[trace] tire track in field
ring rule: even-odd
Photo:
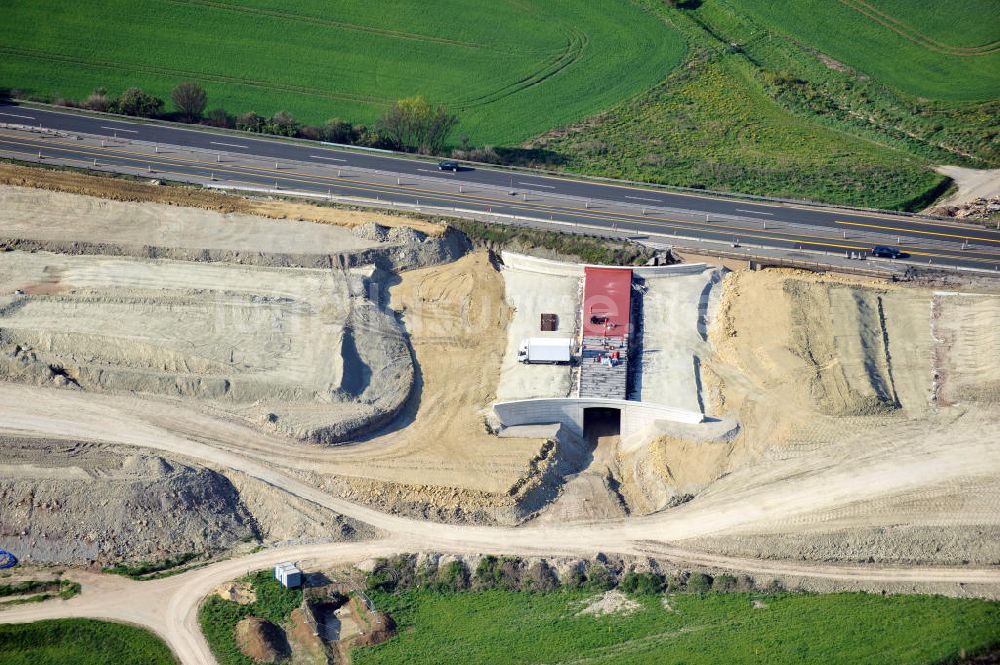
[[[339,29],[365,33],[406,40],[434,43],[472,49],[512,54],[539,53],[549,53],[551,50],[539,49],[517,49],[505,48],[473,42],[395,30],[334,20],[282,10],[243,6],[239,6],[217,0],[167,0],[173,4],[204,7],[248,15],[257,15]]]
[[[589,43],[589,38],[585,33],[571,29],[569,43],[564,51],[543,68],[507,85],[486,94],[456,102],[456,107],[460,110],[486,106],[543,83],[579,60]]]
[[[942,54],[963,57],[971,57],[989,55],[1000,51],[1000,41],[995,41],[975,47],[961,47],[944,44],[924,35],[908,24],[877,9],[863,0],[838,0],[845,6],[859,13],[907,40],[925,49]]]
[[[275,91],[296,93],[333,100],[370,104],[389,105],[393,100],[386,98],[343,92],[337,92],[305,86],[203,72],[171,68],[154,65],[81,58],[39,51],[31,49],[0,46],[0,53],[50,62],[129,72],[137,72],[182,78],[241,85]]]
[[[552,51],[535,49],[503,49],[451,39],[377,28],[294,13],[286,11],[235,6],[219,0],[168,0],[176,4],[209,7],[238,13],[264,15],[270,17],[362,32],[384,36],[485,50],[505,54],[544,54]],[[566,46],[557,52],[555,56],[543,62],[541,68],[501,87],[470,98],[451,101],[457,110],[466,110],[489,105],[543,82],[578,60],[589,41],[587,34],[560,24],[557,28],[566,34]],[[511,3],[527,12],[539,14],[536,8],[530,8],[522,3]],[[388,104],[392,100],[383,100]]]

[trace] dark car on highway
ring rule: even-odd
[[[875,246],[872,250],[871,255],[877,257],[894,259],[907,257],[909,255],[893,247],[885,246]]]
[[[438,168],[443,171],[448,170],[455,172],[458,172],[461,168],[459,163],[457,161],[449,160],[445,160],[438,163]]]

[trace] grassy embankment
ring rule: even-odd
[[[42,7],[20,0],[6,8],[11,28],[0,37],[0,85],[47,97],[82,97],[98,84],[115,93],[132,84],[164,97],[178,80],[195,79],[206,85],[212,102],[233,112],[290,110],[302,121],[316,123],[333,116],[370,123],[391,100],[418,93],[452,108],[462,119],[452,141],[467,133],[473,145],[496,144],[507,161],[666,184],[911,211],[925,207],[947,189],[949,181],[930,169],[943,162],[984,169],[1000,167],[1000,88],[999,7],[987,0],[941,6],[892,0],[774,3],[763,0],[679,0],[674,8],[661,0],[603,3],[534,0],[517,5],[454,0],[426,5],[386,0],[341,7],[333,17],[319,0],[303,0],[281,8],[266,0],[242,4],[188,0],[137,6],[116,0]],[[109,30],[108,19],[129,23],[129,30]]]
[[[0,85],[43,97],[83,98],[98,85],[115,94],[133,85],[166,99],[177,82],[195,79],[207,89],[211,107],[222,106],[231,113],[291,111],[300,121],[317,124],[334,117],[370,124],[394,100],[418,94],[448,107],[461,118],[453,140],[466,133],[474,145],[516,143],[557,126],[572,123],[650,88],[684,57],[684,39],[655,16],[633,4],[543,0],[485,3],[474,0],[446,0],[427,3],[387,0],[331,5],[320,0],[299,0],[293,3],[186,0],[139,4],[125,0],[40,3],[18,0],[4,4],[5,28],[0,35]]]
[[[600,616],[578,615],[594,594],[580,591],[533,593],[494,590],[446,594],[429,591],[407,591],[400,594],[375,593],[373,599],[380,610],[389,612],[401,628],[398,636],[380,646],[352,651],[354,665],[387,665],[434,662],[440,665],[478,663],[501,665],[530,662],[611,664],[684,663],[688,665],[726,663],[817,663],[854,665],[858,663],[930,664],[956,661],[960,653],[972,654],[1000,642],[1000,603],[926,596],[879,596],[860,594],[681,594],[632,596],[641,605],[634,613]]]
[[[487,223],[470,220],[448,220],[449,224],[464,233],[472,243],[498,253],[505,250],[538,254],[537,249],[547,250],[552,253],[552,258],[602,265],[643,265],[654,255],[653,251],[635,243],[522,227]]]
[[[206,599],[200,608],[198,618],[204,636],[220,665],[254,665],[254,661],[241,653],[235,639],[235,627],[240,620],[253,615],[279,626],[288,622],[291,612],[301,604],[303,595],[300,589],[285,589],[275,580],[269,571],[260,571],[245,579],[251,584],[256,594],[255,602],[243,605],[213,595]]]
[[[980,168],[1000,165],[1000,148],[994,140],[1000,128],[1000,102],[957,101],[1000,95],[1000,67],[969,75],[957,58],[934,52],[924,53],[919,65],[948,73],[948,85],[936,88],[939,101],[924,99],[892,86],[906,83],[894,74],[912,66],[898,55],[884,57],[873,51],[858,51],[852,65],[860,69],[883,62],[868,75],[818,54],[821,29],[809,31],[782,9],[764,2],[739,3],[732,0],[680,4],[691,8],[671,8],[653,0],[642,1],[688,37],[691,47],[690,60],[650,92],[565,132],[556,132],[533,143],[539,159],[576,171],[686,186],[908,210],[922,208],[944,191],[948,181],[929,169],[933,163],[955,163]],[[836,3],[807,2],[788,11],[813,13],[812,25],[835,25]],[[974,9],[951,6],[953,25],[973,26],[979,20]],[[857,13],[842,29],[867,34],[866,17]],[[794,36],[783,31],[786,25],[802,30]],[[886,30],[882,42],[892,42],[893,33]],[[751,14],[765,4],[772,9]]]
[[[0,625],[0,661],[6,665],[176,665],[177,661],[163,642],[151,632],[129,625],[85,619],[62,619],[15,625]]]
[[[41,602],[56,598],[67,600],[79,594],[81,590],[81,584],[65,579],[52,579],[48,580],[25,580],[8,584],[0,584],[0,606]]]

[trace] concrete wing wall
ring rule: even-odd
[[[621,433],[622,438],[632,435],[661,420],[694,424],[703,422],[704,418],[701,413],[657,405],[624,400],[604,399],[552,398],[523,400],[504,402],[494,404],[494,410],[503,426],[508,427],[522,425],[560,423],[579,436],[583,436],[584,410],[588,408],[616,408],[622,412]]]
[[[546,274],[561,276],[582,278],[584,274],[584,265],[540,258],[532,256],[503,251],[501,255],[504,265],[521,270]]]

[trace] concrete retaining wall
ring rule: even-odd
[[[504,265],[514,269],[560,276],[582,278],[584,274],[584,265],[547,259],[512,252],[502,251],[501,255]]]
[[[511,401],[494,404],[494,410],[504,427],[548,423],[560,423],[578,436],[583,436],[584,410],[588,408],[614,408],[621,410],[621,438],[637,433],[661,420],[694,424],[703,422],[704,416],[700,413],[652,404],[623,400],[592,398],[551,398]]]
[[[595,266],[558,261],[505,251],[500,254],[505,265],[513,269],[560,276],[583,278],[585,267],[621,267],[631,269],[634,274],[645,279],[699,274],[708,267],[705,263],[671,265],[667,266]]]
[[[632,268],[634,274],[644,279],[653,279],[658,278],[697,275],[709,268],[708,264],[700,263],[694,263],[692,264],[679,264],[667,266],[642,266]]]

